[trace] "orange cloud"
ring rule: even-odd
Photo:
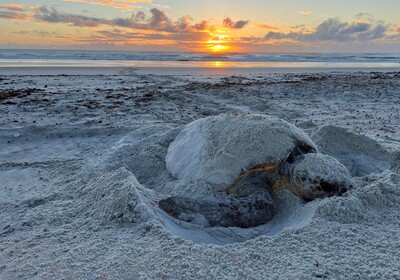
[[[27,20],[32,18],[32,16],[26,13],[8,12],[0,11],[0,18],[8,19]]]
[[[26,20],[32,18],[32,14],[25,12],[25,9],[23,5],[15,4],[0,4],[0,18],[9,19],[17,19]]]
[[[363,24],[361,23],[365,23],[368,22],[362,19],[355,19],[357,20],[353,20],[353,22]]]
[[[0,9],[12,11],[24,11],[24,6],[19,4],[0,4]]]
[[[137,3],[150,3],[154,0],[112,0],[115,2],[122,2]]]
[[[310,11],[298,11],[297,13],[304,16],[307,15],[309,15],[313,13]]]
[[[131,4],[125,4],[128,3],[150,3],[153,1],[151,0],[62,0],[65,2],[71,2],[84,3],[96,5],[108,6],[113,7],[119,9],[131,9],[136,8],[136,6]]]
[[[281,28],[268,25],[264,24],[257,24],[253,25],[256,26],[258,28],[268,30],[281,30]]]

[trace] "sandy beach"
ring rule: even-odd
[[[14,68],[0,68],[0,279],[400,279],[400,94],[400,73],[394,69],[235,69],[220,68],[211,73],[205,68],[172,69],[136,68]],[[157,200],[182,191],[182,186],[192,183],[173,178],[164,164],[168,147],[186,124],[202,118],[226,113],[263,114],[275,116],[294,124],[306,132],[322,152],[334,157],[348,167],[356,183],[355,188],[342,196],[319,199],[306,203],[286,190],[275,193],[273,198],[277,206],[277,214],[270,223],[251,229],[202,228],[180,223],[169,217],[157,207]]]

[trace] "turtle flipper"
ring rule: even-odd
[[[244,228],[255,227],[266,223],[271,220],[275,212],[275,207],[268,191],[264,189],[260,189],[248,196],[239,198],[227,197],[222,199],[206,197],[193,198],[176,196],[159,201],[159,206],[170,215],[176,218],[190,223],[202,225],[206,227],[239,227]]]

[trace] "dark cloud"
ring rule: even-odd
[[[175,21],[173,21],[162,11],[156,8],[151,9],[148,15],[140,11],[131,15],[130,17],[122,17],[111,19],[105,19],[65,13],[61,12],[54,8],[49,8],[45,6],[34,8],[34,18],[39,21],[54,23],[64,23],[76,26],[94,27],[102,25],[106,27],[113,27],[113,30],[103,30],[97,31],[92,35],[77,39],[78,42],[87,44],[111,41],[115,43],[128,43],[137,40],[147,41],[151,40],[158,41],[156,40],[168,41],[172,44],[177,42],[189,44],[195,42],[204,41],[209,38],[208,32],[201,32],[209,26],[207,21],[203,21],[199,23],[193,23],[192,18],[188,15],[182,17]]]
[[[177,22],[173,22],[168,18],[164,12],[158,9],[154,8],[150,10],[151,16],[147,17],[143,12],[139,11],[138,13],[134,14],[129,18],[117,18],[110,21],[109,25],[112,25],[122,27],[138,29],[147,30],[152,30],[172,32],[177,32],[183,29],[190,29],[190,19],[184,18],[179,19]]]
[[[248,37],[241,37],[240,40],[242,42],[253,42],[251,43],[263,42],[264,40],[263,38],[252,36]]]
[[[193,20],[189,15],[185,15],[187,16],[184,16],[177,21],[177,25],[179,29],[184,30],[190,30],[192,25],[192,20]]]
[[[154,8],[150,10],[150,11],[152,15],[150,19],[149,20],[149,27],[150,25],[153,29],[164,28],[171,25],[171,22],[164,12],[158,9]]]
[[[13,4],[0,4],[0,18],[9,19],[29,19],[30,17],[31,16],[27,13],[26,13],[23,5]]]
[[[225,17],[223,21],[223,26],[227,28],[236,29],[240,29],[247,25],[249,21],[240,20],[235,22],[229,17]]]
[[[14,32],[13,33],[13,34],[22,35],[32,34],[31,33],[31,31],[16,31]]]
[[[148,33],[150,34],[135,32],[129,32],[118,30],[109,31],[105,30],[101,30],[103,31],[98,31],[97,35],[106,38],[112,38],[118,41],[125,41],[128,39],[137,39],[156,40],[160,40],[183,41],[203,41],[208,38],[208,35],[201,32],[186,32],[166,34],[167,33]]]
[[[164,12],[156,8],[150,9],[150,16],[147,16],[144,12],[140,11],[131,15],[132,16],[123,18],[121,17],[109,20],[100,18],[90,17],[82,15],[77,15],[60,12],[54,8],[48,8],[45,6],[34,8],[34,18],[40,21],[55,23],[65,23],[77,26],[95,27],[100,25],[104,25],[144,30],[151,30],[168,32],[172,33],[185,32],[199,30],[204,30],[208,25],[208,21],[201,21],[203,22],[193,24],[191,16],[185,16],[173,22]]]
[[[366,12],[362,12],[355,15],[355,17],[356,19],[361,20],[374,21],[374,16],[371,14]]]
[[[37,30],[27,31],[21,30],[23,31],[17,31],[12,33],[14,34],[21,35],[25,35],[29,34],[34,35],[38,35],[44,37],[49,36],[53,36],[58,34],[55,32],[48,32],[44,30]]]
[[[328,19],[317,26],[316,30],[309,33],[299,32],[292,32],[288,33],[278,32],[269,32],[264,38],[264,40],[281,40],[288,39],[303,42],[325,42],[329,41],[342,42],[369,41],[383,39],[387,37],[386,33],[391,27],[383,22],[354,22],[350,23],[341,21],[337,19]]]
[[[166,31],[167,32],[176,33],[185,31],[204,30],[208,27],[208,21],[203,21],[199,23],[192,23],[192,18],[188,15],[184,16],[180,18],[176,21],[172,21],[164,12],[156,8],[150,10],[151,15],[148,17],[141,11],[133,15],[129,18],[117,18],[111,21],[111,25],[130,28],[146,30]]]
[[[9,19],[23,19],[21,20],[29,19],[30,17],[30,15],[26,13],[22,12],[8,11],[1,11],[0,9],[0,18]]]
[[[306,26],[303,24],[299,24],[301,25],[297,25],[290,27],[293,29],[305,29]]]
[[[41,6],[34,9],[34,18],[40,21],[48,22],[53,23],[68,23],[77,26],[95,27],[102,24],[106,24],[109,22],[103,19],[91,17],[80,15],[76,15],[59,12],[56,8],[48,8],[45,6]]]

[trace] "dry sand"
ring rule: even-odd
[[[42,72],[38,75],[4,75],[0,77],[0,279],[400,279],[400,94],[400,72],[292,73],[240,73],[236,75],[163,75],[145,74],[132,70],[92,75],[77,72],[61,75]],[[304,203],[285,190],[273,196],[279,209],[276,217],[268,224],[255,229],[205,229],[176,223],[156,208],[155,200],[181,191],[183,184],[197,188],[201,182],[185,182],[174,179],[165,168],[165,155],[169,144],[176,136],[183,125],[202,117],[230,112],[261,113],[277,116],[297,125],[311,135],[321,151],[335,157],[347,166],[355,178],[357,187],[342,197],[336,197]]]

